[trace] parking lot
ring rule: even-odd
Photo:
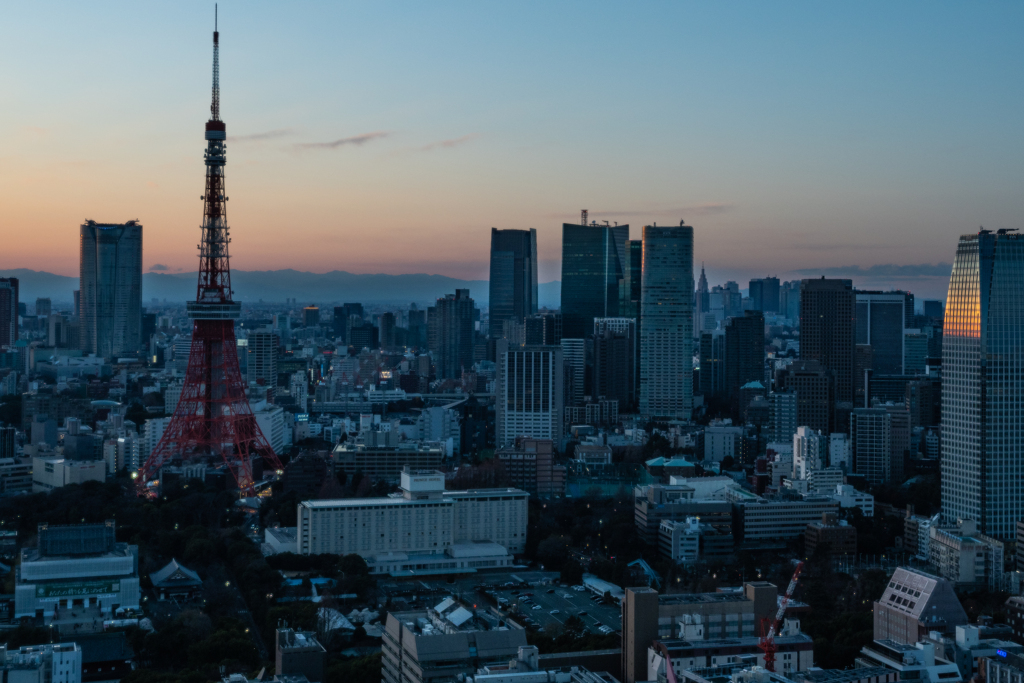
[[[571,615],[578,615],[590,631],[599,632],[603,625],[614,631],[621,631],[621,614],[619,605],[615,603],[607,604],[593,600],[595,596],[587,591],[578,592],[570,588],[555,585],[518,590],[509,588],[496,591],[496,596],[510,601],[505,609],[512,610],[514,606],[518,614],[530,617],[541,629],[553,621],[562,624]],[[528,603],[522,600],[528,595]]]

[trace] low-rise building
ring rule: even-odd
[[[988,637],[989,627],[976,625],[956,626],[956,632],[954,637],[931,634],[927,640],[935,644],[936,656],[956,664],[962,677],[967,680],[979,672],[978,661],[984,657],[1004,656],[1011,654],[1020,656],[1024,654],[1024,646],[998,637]]]
[[[673,521],[684,522],[689,517],[698,517],[709,523],[732,523],[733,504],[725,499],[709,499],[699,500],[695,498],[695,488],[687,484],[655,484],[634,487],[634,513],[637,532],[639,537],[648,544],[657,544],[660,526],[663,521]]]
[[[107,463],[103,460],[71,460],[58,455],[57,457],[34,457],[32,465],[32,489],[33,493],[48,492],[72,484],[80,484],[90,481],[105,481],[107,476]]]
[[[83,624],[107,617],[120,608],[138,608],[140,599],[137,547],[115,541],[115,522],[109,521],[103,524],[86,524],[70,526],[39,525],[37,548],[23,548],[15,582],[15,618],[43,616],[71,623],[76,619]]]
[[[659,551],[674,562],[685,565],[691,565],[700,562],[719,562],[727,560],[733,555],[734,541],[730,524],[712,524],[693,517],[689,517],[683,522],[664,520],[659,529]]]
[[[873,606],[874,626],[874,638],[879,641],[890,640],[905,644],[914,644],[924,639],[933,631],[949,635],[954,634],[957,626],[968,624],[967,615],[960,602],[951,583],[946,579],[914,569],[901,567],[896,569],[881,597]]]
[[[805,552],[809,555],[814,554],[819,548],[831,555],[856,555],[857,543],[857,533],[855,528],[851,526],[844,520],[838,520],[834,512],[824,513],[820,521],[808,524],[805,534]]]
[[[801,537],[805,534],[808,524],[821,520],[823,513],[839,511],[839,502],[830,497],[809,495],[801,497],[779,494],[768,497],[746,496],[733,504],[733,522],[734,534],[740,543],[752,545]]]
[[[383,632],[382,683],[447,683],[459,676],[475,674],[481,667],[504,664],[517,657],[520,647],[527,646],[525,630],[507,625],[489,613],[461,603],[453,598],[448,598],[434,607],[423,611],[393,612],[388,614]]]
[[[326,657],[326,650],[319,642],[315,633],[297,631],[286,627],[275,630],[275,676],[303,676],[311,683],[320,683],[324,681],[324,665]]]
[[[677,681],[683,679],[683,672],[694,668],[719,666],[731,663],[742,657],[755,657],[755,665],[764,667],[764,653],[760,646],[761,639],[755,635],[737,638],[704,640],[700,637],[681,639],[663,639],[659,642],[667,649]],[[799,631],[799,621],[787,619],[780,633],[775,636],[777,671],[784,675],[799,671],[805,671],[813,666],[813,638]],[[664,655],[660,648],[651,646],[648,650],[648,681],[658,680],[659,671],[663,672],[666,665]]]
[[[902,643],[892,640],[875,640],[861,649],[861,655],[856,661],[857,667],[872,667],[883,666],[899,672],[900,680],[913,680],[922,683],[958,683],[964,679],[955,663],[936,656],[934,643],[922,642],[911,644]]]
[[[398,443],[395,438],[395,445],[376,445],[372,443],[360,442],[354,443],[344,442],[337,445],[332,452],[332,459],[335,471],[342,471],[348,476],[352,476],[359,472],[365,476],[377,479],[398,480],[404,467],[416,470],[433,470],[440,467],[444,456],[444,451],[440,444],[409,441]],[[369,434],[394,434],[394,432],[372,432]]]
[[[577,444],[574,450],[573,459],[587,466],[593,466],[610,465],[612,462],[612,450],[610,446],[593,444]]]
[[[522,552],[526,542],[528,493],[519,489],[509,488],[444,491],[444,474],[437,471],[407,471],[401,472],[401,492],[384,498],[310,500],[299,503],[297,541],[299,554],[360,554],[376,573],[415,572],[470,573],[481,568],[510,566],[513,554]]]
[[[509,484],[540,498],[560,497],[564,495],[567,476],[567,471],[565,465],[555,465],[554,444],[551,439],[535,439],[527,437],[517,437],[513,444],[497,450],[496,455],[509,477]]]
[[[955,528],[941,528],[933,525],[929,530],[929,562],[940,575],[954,583],[956,587],[970,590],[979,589],[998,590],[1002,588],[1003,574],[1004,548],[1000,541],[979,533],[975,520],[964,520]]]
[[[78,645],[72,642],[24,646],[16,650],[8,650],[7,645],[0,645],[0,656],[3,662],[2,667],[3,680],[12,683],[82,683],[82,652]]]

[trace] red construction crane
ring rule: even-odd
[[[665,660],[666,676],[668,683],[677,683],[677,681],[667,647],[660,641],[655,641],[655,646],[656,650],[660,651]]]
[[[779,603],[779,609],[773,621],[766,617],[761,624],[763,630],[767,622],[768,628],[759,641],[759,647],[764,653],[765,669],[771,672],[775,672],[775,664],[777,648],[775,642],[775,635],[780,630],[788,604],[793,594],[804,564],[801,560],[797,565],[786,591]]]

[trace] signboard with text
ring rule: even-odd
[[[100,596],[116,594],[120,589],[120,580],[107,580],[88,582],[41,585],[35,586],[35,594],[37,599],[53,599],[72,598],[86,596]]]

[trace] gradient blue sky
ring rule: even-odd
[[[694,224],[697,263],[705,260],[712,283],[769,274],[785,278],[891,264],[910,266],[951,262],[958,235],[978,228],[1021,227],[1024,177],[1024,3],[925,2],[686,2],[434,3],[265,2],[221,1],[223,117],[227,123],[234,268],[440,273],[467,278],[487,277],[488,228],[538,228],[542,281],[559,279],[560,223],[588,207],[592,218],[631,223],[636,238],[645,222]],[[143,221],[146,267],[194,270],[201,209],[203,126],[208,114],[213,3],[50,2],[9,4],[0,23],[0,92],[0,228],[4,237],[0,268],[25,267],[77,275],[77,227],[84,218]],[[925,296],[944,295],[948,270],[935,266],[867,271],[856,279],[861,286],[899,285]]]

